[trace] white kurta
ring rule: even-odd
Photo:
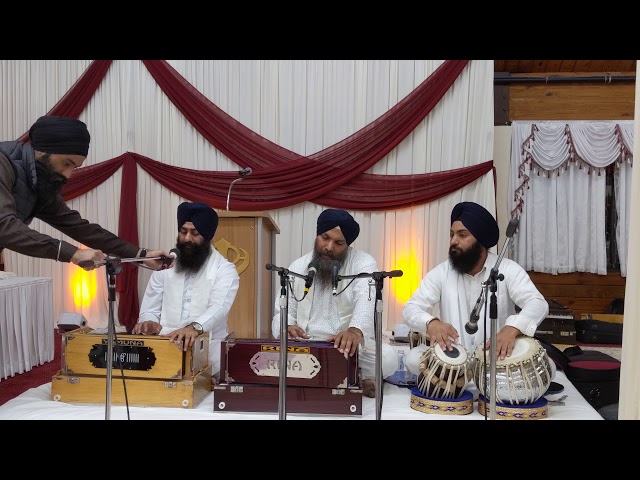
[[[294,295],[288,295],[288,325],[298,325],[314,340],[326,341],[330,337],[351,327],[356,327],[363,332],[364,339],[359,351],[359,361],[363,379],[375,379],[375,336],[374,321],[376,296],[375,285],[369,285],[370,278],[357,278],[347,287],[351,279],[341,279],[337,291],[339,295],[333,296],[331,287],[319,285],[315,283],[311,286],[306,297],[300,302],[295,299],[302,299],[304,292],[304,280],[291,276]],[[349,253],[342,263],[339,275],[356,275],[362,273],[373,273],[379,271],[377,263],[370,254],[349,247]],[[382,372],[383,378],[393,374],[398,368],[397,352],[390,345],[382,343]],[[302,275],[307,275],[307,267],[312,259],[313,251],[295,260],[290,266],[289,271]],[[275,300],[275,313],[272,323],[272,333],[277,339],[280,335],[280,293]]]
[[[488,257],[482,270],[476,275],[461,274],[455,271],[448,260],[438,265],[425,275],[418,288],[402,309],[404,321],[413,332],[426,332],[428,322],[435,317],[454,326],[460,337],[459,342],[471,356],[485,338],[485,306],[489,305],[488,298],[480,311],[477,331],[473,334],[468,334],[464,328],[482,290],[482,283],[487,280],[498,257],[495,253],[488,252]],[[527,273],[517,262],[503,258],[498,268],[499,272],[504,275],[504,280],[497,282],[496,300],[497,304],[497,325],[498,331],[505,325],[516,327],[525,335],[532,337],[538,326],[548,315],[548,304],[544,297],[537,289]],[[486,317],[487,331],[486,338],[490,339],[490,322],[488,311]],[[516,304],[522,309],[516,314]],[[488,292],[489,299],[492,292]]]
[[[211,254],[199,272],[195,274],[178,273],[174,268],[153,272],[150,278],[141,304],[139,322],[154,321],[163,325],[160,334],[165,335],[192,322],[197,322],[210,334],[209,355],[209,363],[213,366],[212,374],[218,373],[220,368],[220,341],[228,335],[227,325],[228,315],[236,296],[239,286],[239,277],[235,265],[228,260],[212,247]]]

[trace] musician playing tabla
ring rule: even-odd
[[[469,334],[464,327],[470,319],[472,311],[482,291],[482,283],[486,281],[499,256],[488,250],[497,244],[499,237],[499,227],[493,216],[481,205],[471,202],[461,202],[453,208],[451,215],[449,258],[428,272],[422,279],[418,288],[404,306],[403,313],[404,322],[413,331],[427,334],[432,345],[438,343],[443,351],[451,349],[452,341],[461,344],[471,355],[484,339],[484,306],[480,309],[476,333]],[[496,359],[503,360],[511,355],[518,335],[533,336],[538,326],[548,315],[548,303],[536,287],[525,270],[515,261],[504,258],[499,265],[499,272],[504,275],[504,280],[497,282],[497,310]],[[418,374],[419,368],[415,361],[419,356],[414,352],[406,358],[408,370]],[[485,351],[489,346],[490,331],[486,333]],[[435,316],[435,307],[439,307],[439,316]],[[490,320],[487,314],[487,327],[490,328]],[[516,305],[522,308],[517,314]],[[421,349],[426,350],[427,346],[422,344]]]

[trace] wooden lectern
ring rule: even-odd
[[[280,231],[270,215],[264,212],[249,212],[217,211],[219,218],[219,224],[212,241],[215,248],[231,262],[235,264],[240,278],[239,289],[228,317],[228,331],[234,333],[236,337],[255,338],[272,338],[271,327],[275,299],[273,287],[273,272],[266,269],[265,265],[273,261],[275,245],[274,238]]]

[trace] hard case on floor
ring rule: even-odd
[[[544,346],[549,356],[556,364],[557,368],[563,370],[567,377],[580,393],[596,410],[611,404],[618,403],[619,395],[621,362],[615,358],[603,352],[595,350],[584,350],[578,346],[574,346],[561,350],[549,343],[539,339],[540,343]]]
[[[622,345],[623,323],[623,315],[603,314],[583,314],[580,320],[575,321],[576,338],[577,342],[595,344],[611,344]]]

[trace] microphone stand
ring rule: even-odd
[[[107,277],[109,308],[108,331],[107,341],[106,382],[105,420],[111,420],[112,379],[113,359],[113,351],[115,332],[115,312],[114,306],[116,298],[116,275],[120,274],[122,270],[122,262],[143,262],[151,258],[145,257],[140,257],[124,259],[116,257],[108,257],[104,262],[92,262],[95,264],[105,264]]]
[[[285,268],[277,267],[267,263],[267,269],[272,270],[277,270],[280,277],[280,281],[281,291],[279,300],[280,314],[280,340],[279,371],[279,389],[278,406],[279,420],[286,420],[286,379],[287,375],[288,337],[288,298],[287,285],[290,275],[303,279],[307,282],[308,276],[300,275]]]
[[[114,306],[116,298],[115,296],[116,292],[116,277],[122,270],[122,266],[119,258],[115,257],[111,257],[106,262],[106,266],[108,289],[109,310],[108,329],[106,372],[106,388],[105,411],[105,420],[110,420],[110,416],[112,391],[112,378],[113,348],[115,333],[115,321]]]
[[[496,360],[497,317],[497,282],[504,280],[504,275],[499,272],[498,268],[513,237],[513,233],[518,223],[518,219],[511,219],[507,233],[507,238],[495,264],[491,270],[488,280],[482,284],[484,289],[488,288],[491,293],[489,301],[489,314],[491,323],[490,346],[490,391],[489,416],[490,420],[495,420],[496,416],[495,408],[496,402],[496,373],[497,369]],[[486,374],[483,380],[485,386],[484,390],[486,394]],[[488,299],[485,294],[485,301]]]
[[[375,283],[376,289],[376,303],[374,309],[374,319],[375,349],[376,356],[375,361],[375,387],[376,409],[376,420],[380,420],[381,416],[383,396],[382,393],[382,344],[382,320],[383,302],[382,298],[383,280],[386,277],[393,277],[402,276],[403,272],[399,270],[388,272],[384,272],[362,273],[354,275],[337,276],[338,282],[342,279],[359,278],[372,278]]]
[[[242,180],[245,176],[249,175],[253,171],[249,168],[246,168],[238,172],[240,176],[240,177],[232,181],[229,187],[227,196],[226,205],[226,211],[229,211],[229,203],[231,190],[234,184]]]

